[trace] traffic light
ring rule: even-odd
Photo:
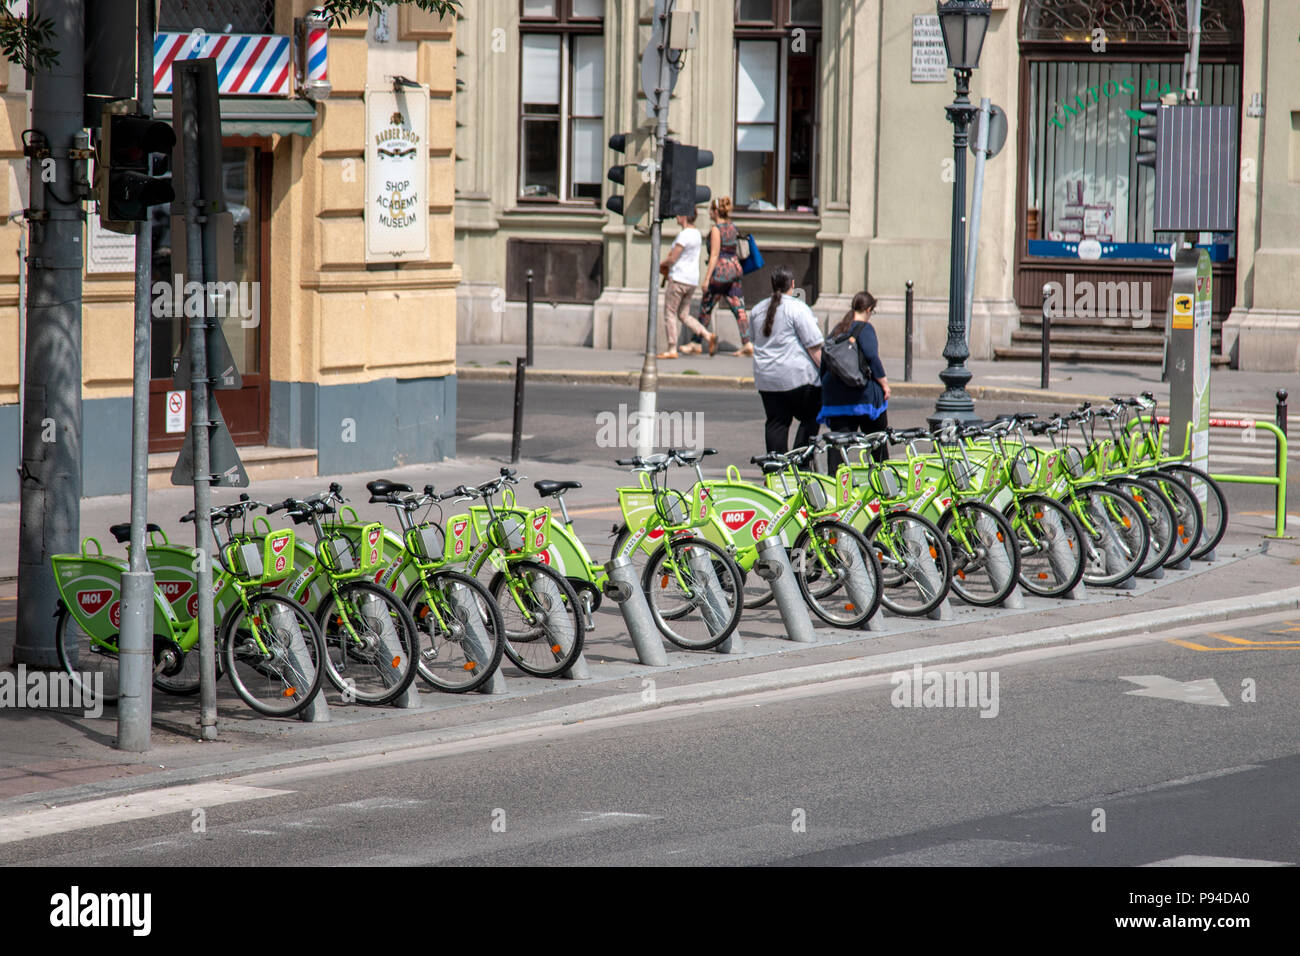
[[[150,206],[172,202],[175,198],[171,181],[153,174],[151,159],[153,154],[170,155],[177,139],[170,124],[141,115],[125,113],[111,113],[105,110],[103,118],[95,179],[96,196],[101,220],[106,227],[129,232],[129,222],[148,220]]]
[[[607,179],[626,188],[623,195],[611,195],[606,201],[607,208],[623,217],[625,224],[637,225],[648,216],[650,208],[651,186],[650,178],[643,173],[638,164],[651,157],[651,136],[643,131],[628,133],[618,133],[609,138],[609,147],[616,152],[627,154],[627,163],[610,167]]]
[[[1142,121],[1147,115],[1156,121],[1161,104],[1159,100],[1145,100],[1140,102],[1138,112],[1129,111],[1138,121],[1136,130],[1139,146],[1136,161],[1137,165],[1154,169],[1156,164],[1157,148],[1157,136],[1158,122],[1154,122],[1149,125],[1143,125]]]
[[[664,144],[663,165],[663,179],[661,184],[659,219],[667,219],[679,215],[690,215],[697,205],[708,202],[712,196],[708,187],[696,185],[697,170],[713,165],[713,152],[690,145],[685,145],[667,139]]]

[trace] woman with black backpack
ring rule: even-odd
[[[887,408],[890,389],[879,354],[877,337],[869,322],[878,301],[868,291],[860,291],[854,296],[850,310],[831,332],[827,340],[827,352],[834,350],[837,343],[849,342],[856,345],[861,376],[865,383],[858,385],[845,381],[835,369],[828,354],[824,354],[821,365],[822,407],[818,417],[832,431],[860,431],[866,433],[880,432],[888,429]],[[828,470],[832,475],[842,459],[838,449],[832,447],[828,452]],[[880,445],[873,454],[877,461],[888,459],[888,446]]]

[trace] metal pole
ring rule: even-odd
[[[1279,388],[1276,393],[1276,403],[1275,424],[1284,437],[1287,437],[1288,415],[1288,390]],[[1281,442],[1277,442],[1275,456],[1275,474],[1281,476],[1283,463],[1283,446]]]
[[[141,753],[150,749],[152,698],[152,641],[154,576],[145,558],[148,480],[148,410],[150,367],[150,298],[152,263],[152,237],[151,220],[136,225],[135,262],[135,288],[131,468],[131,524],[129,570],[122,575],[122,625],[119,639],[120,675],[117,749]],[[153,70],[154,0],[140,0],[138,6],[137,97],[142,115],[153,116]]]
[[[638,454],[646,456],[654,452],[654,430],[651,426],[655,418],[657,405],[657,373],[658,267],[661,245],[661,225],[659,214],[663,144],[667,136],[667,123],[670,95],[669,72],[670,66],[667,59],[667,5],[660,17],[659,76],[655,107],[656,123],[654,138],[654,166],[652,172],[650,207],[650,267],[645,357],[639,384],[638,423]]]
[[[215,649],[213,623],[210,504],[210,416],[206,337],[208,318],[205,314],[193,317],[190,327],[192,431],[194,458],[195,541],[199,560],[197,582],[199,591],[198,622],[200,661],[201,737],[206,740],[216,739]],[[184,196],[180,197],[186,232],[186,272],[195,281],[204,276],[202,227],[199,220],[206,197],[200,197],[200,172],[196,78],[190,73],[181,74],[183,90],[180,100],[182,107],[180,136],[184,138]],[[210,310],[209,300],[205,296],[203,312]]]
[[[756,545],[760,556],[754,571],[768,583],[773,593],[788,639],[798,643],[816,643],[816,635],[807,609],[794,578],[794,571],[780,536],[765,538]]]
[[[520,457],[526,369],[526,360],[521,357],[516,359],[516,365],[511,452],[510,463],[517,463]]]
[[[25,398],[24,380],[25,376],[26,303],[27,275],[27,233],[29,222],[24,214],[16,218],[20,229],[18,250],[19,264],[18,268],[19,324],[18,349],[19,375],[19,455],[21,459],[22,445],[22,427]]]
[[[535,366],[534,341],[534,299],[533,270],[528,268],[526,283],[526,363],[530,366]]]
[[[1043,302],[1041,312],[1042,325],[1041,338],[1040,372],[1041,380],[1040,386],[1044,391],[1050,387],[1050,347],[1051,317],[1048,302],[1050,293],[1049,286],[1045,284],[1042,291]]]
[[[31,138],[38,152],[31,157],[27,320],[24,375],[16,638],[13,662],[58,667],[52,623],[59,597],[49,557],[78,550],[82,470],[82,203],[68,151],[83,128],[84,13],[82,0],[42,0],[39,13],[54,22],[50,42],[57,59],[51,67],[28,74],[32,83]]]
[[[967,330],[971,329],[978,246],[984,177],[987,154],[987,142],[991,111],[989,98],[983,98],[980,105],[976,137],[976,156],[973,183],[965,279],[964,319]]]
[[[1183,85],[1187,95],[1187,102],[1193,103],[1199,100],[1199,62],[1202,4],[1201,0],[1186,0],[1186,7],[1189,33],[1190,49],[1185,62]]]
[[[905,298],[905,337],[904,374],[903,381],[908,382],[912,381],[913,359],[914,305],[914,285],[912,280],[907,280]]]
[[[964,316],[965,242],[965,195],[966,157],[971,119],[978,108],[971,105],[969,99],[970,70],[956,70],[956,99],[946,109],[948,120],[953,123],[954,175],[951,227],[948,338],[942,354],[948,364],[938,375],[946,387],[936,403],[934,412],[927,421],[931,428],[939,428],[945,418],[962,422],[975,421],[974,403],[965,387],[972,377],[964,363],[969,357]]]

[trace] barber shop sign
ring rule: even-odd
[[[366,191],[365,222],[367,261],[424,260],[428,258],[428,147],[422,136],[427,128],[428,90],[420,86],[410,86],[395,90],[388,88],[366,89],[367,126],[365,166]]]

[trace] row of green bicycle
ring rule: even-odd
[[[1080,583],[1109,586],[1210,553],[1224,533],[1228,510],[1220,488],[1181,454],[1165,453],[1165,432],[1154,425],[1154,400],[1147,394],[1047,419],[1022,414],[960,428],[823,435],[806,448],[750,459],[762,467],[763,483],[746,481],[732,465],[721,479],[705,479],[702,463],[712,448],[618,460],[638,481],[617,491],[621,515],[610,556],[636,562],[653,619],[665,638],[683,649],[713,649],[734,633],[744,609],[762,608],[774,595],[755,571],[761,542],[775,537],[786,547],[800,591],[813,614],[833,627],[860,628],[882,606],[899,615],[928,615],[951,593],[971,605],[999,605],[1017,584],[1039,596],[1062,596]],[[213,580],[219,670],[229,673],[238,696],[260,713],[287,716],[306,708],[327,678],[347,701],[388,704],[407,690],[416,675],[443,692],[469,692],[489,681],[504,655],[528,675],[555,678],[574,666],[610,583],[607,570],[576,534],[564,497],[579,481],[536,481],[538,495],[557,501],[561,520],[547,506],[520,508],[513,491],[522,478],[505,467],[492,481],[439,493],[383,479],[369,482],[370,502],[394,507],[399,531],[359,519],[336,484],[319,494],[270,506],[247,499],[211,510],[217,552]],[[79,553],[53,559],[62,599],[56,625],[60,661],[75,681],[100,671],[107,699],[116,698],[122,562],[87,537]],[[199,689],[197,586],[201,555],[169,543],[159,527],[150,524],[147,560],[155,575],[154,682],[167,693],[188,694]],[[252,511],[263,507],[312,528],[311,545]],[[831,476],[814,470],[817,453],[832,448],[843,462]],[[672,467],[691,468],[696,480],[684,491],[667,480]],[[465,513],[443,517],[446,500],[471,502]],[[885,459],[886,444],[906,445],[905,458]],[[1025,431],[1049,438],[1050,450],[1031,445]],[[119,543],[129,539],[129,525],[110,529]],[[1069,443],[1077,424],[1083,447]],[[1111,437],[1097,438],[1101,421]]]

